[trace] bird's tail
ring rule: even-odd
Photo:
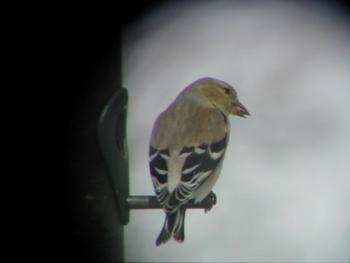
[[[180,208],[171,213],[167,213],[163,227],[156,241],[156,245],[158,246],[162,244],[162,243],[166,243],[172,236],[177,242],[183,242],[184,240],[184,222],[186,209],[181,207]]]

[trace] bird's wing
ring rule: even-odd
[[[206,181],[219,165],[223,159],[228,139],[226,134],[225,137],[218,141],[211,144],[204,144],[197,146],[183,147],[176,158],[183,158],[184,160],[182,168],[180,167],[181,176],[178,184],[172,192],[169,192],[168,183],[168,166],[173,160],[170,156],[168,150],[158,150],[150,146],[149,158],[149,165],[153,183],[157,197],[161,205],[169,212],[176,210],[180,206],[188,202],[193,197],[193,193]]]
[[[169,197],[169,193],[167,187],[168,177],[167,160],[169,156],[169,150],[159,150],[150,146],[149,153],[149,166],[153,184],[159,203],[163,206]]]
[[[204,182],[210,178],[210,177],[218,167],[223,158],[227,144],[227,136],[226,136],[220,140],[211,144],[203,144],[198,146],[188,147],[184,147],[180,153],[180,156],[185,156],[186,158],[181,173],[181,179],[179,183],[172,193],[166,198],[165,209],[170,212],[175,211],[180,206],[186,203],[191,199],[192,199],[195,192]]]

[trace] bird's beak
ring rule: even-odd
[[[237,107],[237,112],[236,114],[241,117],[246,118],[247,114],[249,116],[250,114],[243,104],[239,103]]]

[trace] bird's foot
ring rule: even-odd
[[[214,193],[211,191],[202,202],[204,205],[204,209],[205,213],[206,213],[212,209],[213,205],[215,205],[217,201],[217,197],[216,197],[215,193]]]

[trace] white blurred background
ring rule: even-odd
[[[154,194],[148,170],[148,144],[152,125],[158,114],[166,108],[183,88],[196,79],[207,76],[218,78],[235,86],[241,100],[251,113],[251,117],[243,119],[237,117],[231,118],[231,139],[226,155],[223,171],[214,189],[219,203],[206,215],[203,210],[188,210],[185,225],[185,242],[181,244],[172,241],[160,247],[154,245],[163,224],[164,214],[162,210],[132,211],[130,224],[126,227],[126,260],[134,262],[165,262],[304,261],[350,261],[350,37],[349,16],[332,2],[286,1],[180,1],[160,5],[123,31],[123,86],[129,90],[128,136],[130,156],[131,194]]]

